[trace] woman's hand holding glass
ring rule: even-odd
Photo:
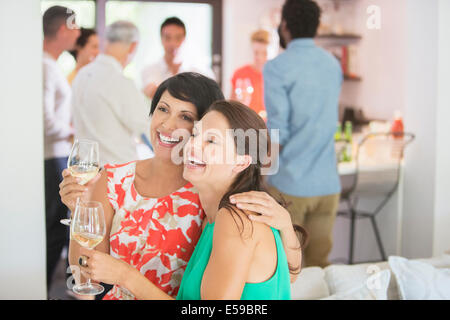
[[[80,179],[72,176],[69,170],[65,169],[62,173],[63,179],[59,186],[60,190],[59,193],[61,197],[62,202],[68,207],[71,212],[74,212],[78,197],[82,201],[87,201],[89,197],[89,192],[91,191],[91,187],[98,181],[101,175],[99,172],[96,177],[95,177],[87,183],[83,185],[80,184]]]
[[[86,267],[81,267],[81,273],[88,276],[94,281],[106,283],[112,285],[118,285],[122,286],[124,282],[123,277],[129,273],[128,271],[136,270],[124,261],[115,258],[108,254],[98,251],[80,248],[80,253],[88,258],[88,262]]]
[[[92,186],[96,177],[98,180],[99,164],[99,150],[97,142],[89,140],[75,140],[67,164],[68,169],[64,170],[62,174],[64,179],[60,186],[60,194],[62,202],[73,212],[76,205],[79,200],[86,200],[84,196],[85,196],[88,188],[83,188],[89,181]],[[66,225],[70,225],[70,219],[62,219],[61,222]]]
[[[81,201],[77,203],[70,229],[71,239],[75,240],[79,245],[92,251],[104,239],[106,232],[106,225],[102,203],[93,201],[85,203]],[[94,295],[102,293],[105,289],[100,285],[91,283],[90,277],[86,283],[76,285],[72,288],[74,292],[81,295]],[[81,255],[79,259],[79,263],[80,267],[87,267],[91,263],[88,257]]]

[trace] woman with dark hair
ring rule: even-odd
[[[74,49],[68,52],[75,58],[76,65],[72,72],[67,77],[69,83],[71,84],[76,75],[81,68],[95,59],[95,58],[99,53],[99,40],[96,31],[93,29],[84,28],[80,28],[80,35],[77,39],[76,44]]]
[[[76,199],[99,201],[103,204],[108,231],[102,243],[97,246],[95,251],[86,252],[73,240],[70,245],[69,261],[72,266],[78,264],[81,255],[88,256],[86,268],[81,267],[95,280],[114,285],[113,289],[106,295],[104,299],[146,298],[142,293],[149,284],[156,286],[169,296],[176,297],[184,271],[200,235],[204,213],[197,190],[183,176],[183,165],[172,162],[172,157],[187,140],[188,136],[176,135],[176,131],[185,131],[190,135],[194,126],[194,122],[200,119],[213,102],[224,99],[222,92],[215,81],[196,73],[182,73],[166,80],[159,86],[152,101],[150,136],[155,154],[154,158],[117,165],[106,165],[100,175],[84,186],[78,185],[75,178],[71,177],[68,171],[64,172],[64,180],[60,188],[61,199],[73,213]],[[267,223],[289,227],[290,221],[289,213],[272,200],[256,211],[263,214],[266,210],[272,213],[273,221]],[[291,229],[282,227],[285,247],[298,247],[293,240],[295,233],[290,224]],[[300,265],[300,252],[292,249],[290,261]],[[256,204],[257,201],[243,199],[242,203]],[[132,281],[131,285],[125,285],[125,281]]]

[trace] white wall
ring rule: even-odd
[[[433,255],[433,245],[436,235],[434,225],[441,222],[435,217],[435,197],[442,191],[441,186],[436,184],[436,165],[441,162],[438,158],[437,138],[438,126],[437,118],[438,54],[438,0],[407,0],[406,5],[406,60],[405,113],[404,119],[409,129],[416,134],[416,140],[409,148],[405,163],[405,172],[403,240],[403,255],[410,258],[427,257]],[[449,204],[446,205],[448,211]]]
[[[43,163],[42,79],[42,26],[39,1],[33,0],[0,1],[0,42],[3,46],[0,50],[0,120],[0,190],[0,299],[46,299],[45,230]]]
[[[368,118],[392,120],[395,110],[404,110],[405,63],[404,58],[406,53],[405,38],[405,0],[354,0],[348,2],[348,6],[354,6],[354,17],[341,17],[342,21],[355,19],[355,32],[363,37],[355,44],[358,49],[358,67],[362,82],[345,81],[343,86],[341,101],[362,109]],[[367,21],[370,15],[366,12],[369,5],[377,5],[381,11],[381,29],[367,29]]]
[[[450,19],[449,15],[450,11],[450,1],[446,0],[439,0],[438,51],[438,75],[436,125],[436,155],[435,170],[436,182],[435,205],[433,252],[436,255],[450,249],[450,233],[448,229],[450,226],[450,204],[449,200],[450,190],[450,150],[449,146],[450,136],[450,126],[448,125],[450,117],[450,59]]]

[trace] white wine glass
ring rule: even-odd
[[[250,79],[248,78],[238,78],[236,81],[236,90],[235,88],[236,99],[240,102],[248,106],[250,104],[254,90]]]
[[[95,248],[104,239],[106,232],[106,227],[104,213],[102,203],[94,201],[84,202],[78,201],[74,213],[73,220],[71,223],[71,239],[75,240],[81,246],[91,250]],[[86,283],[75,285],[72,290],[79,295],[96,295],[100,294],[104,291],[104,287],[99,284],[91,283],[90,277]]]
[[[84,185],[96,176],[99,171],[99,150],[98,143],[95,141],[84,139],[78,139],[74,142],[68,161],[67,166],[72,176],[80,179],[79,185]],[[71,219],[63,219],[59,221],[65,225],[70,225]],[[77,202],[78,204],[79,199],[78,197]]]

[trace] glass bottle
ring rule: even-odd
[[[352,124],[350,121],[346,121],[345,124],[344,134],[344,138],[346,142],[345,154],[345,158],[344,161],[347,162],[351,162],[352,160]]]

